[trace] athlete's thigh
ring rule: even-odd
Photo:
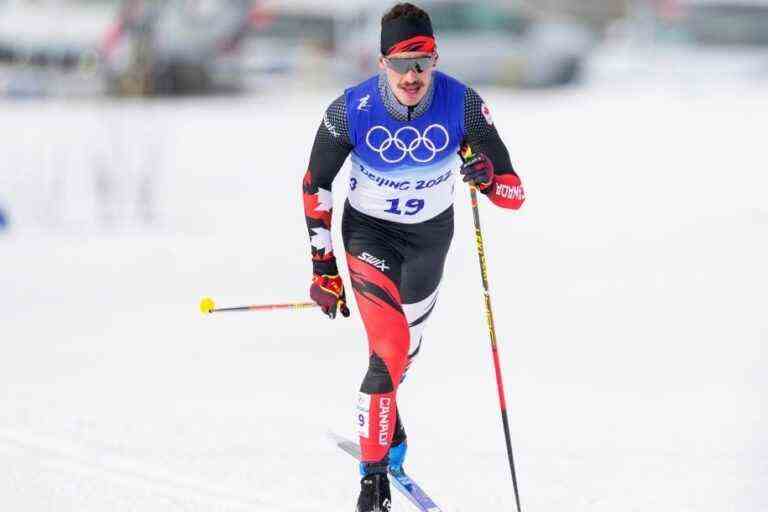
[[[408,325],[403,311],[400,290],[402,258],[391,240],[373,226],[355,220],[352,215],[344,221],[342,230],[352,287],[354,291],[358,309],[365,326],[371,352],[385,362],[392,380],[398,383],[405,366],[409,344],[409,336]]]
[[[430,249],[410,256],[404,261],[401,270],[401,283],[400,287],[403,303],[410,304],[421,302],[430,297],[437,290],[442,279],[444,267],[447,255],[448,247],[444,246]]]
[[[453,220],[451,216],[446,219],[437,219],[432,223],[426,223],[413,233],[415,242],[408,245],[407,249],[404,253],[403,262],[401,270],[401,291],[403,304],[415,304],[428,301],[436,292],[442,279],[445,263],[453,235]]]
[[[391,305],[394,310],[401,311],[400,289],[402,265],[402,256],[396,248],[392,240],[374,226],[366,223],[354,215],[345,213],[342,226],[342,232],[348,265],[353,286],[356,292],[365,295],[372,293]]]
[[[422,336],[426,323],[436,304],[444,267],[450,243],[450,237],[428,246],[409,251],[403,263],[401,271],[401,294],[404,314],[409,325],[410,349],[413,356],[419,351]]]
[[[400,288],[404,304],[413,304],[421,302],[427,299],[435,293],[442,279],[444,266],[453,236],[453,213],[452,209],[422,224],[411,226],[409,234],[409,243],[404,246]]]

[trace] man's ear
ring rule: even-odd
[[[378,65],[379,69],[384,70],[386,66],[384,62],[384,57],[382,56],[380,56],[378,60]]]

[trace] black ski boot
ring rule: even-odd
[[[373,473],[362,478],[361,483],[361,490],[357,504],[356,512],[391,512],[391,497],[388,476],[384,473]]]

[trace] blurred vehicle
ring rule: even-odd
[[[266,75],[323,75],[327,79],[328,71],[327,63],[332,59],[335,52],[340,10],[328,2],[303,2],[280,0],[268,0],[259,2],[252,13],[251,28],[248,37],[243,43],[244,49],[245,67],[251,73]]]
[[[768,0],[680,0],[659,11],[637,11],[627,20],[619,22],[610,28],[605,42],[596,50],[587,68],[589,79],[595,82],[609,82],[676,81],[693,85],[725,80],[768,80]]]
[[[98,44],[114,13],[114,2],[110,0],[83,2],[68,0],[0,0],[0,95],[19,97],[32,97],[67,94],[90,94],[99,90],[100,86],[95,70],[98,57],[97,52]]]
[[[19,0],[0,0],[0,62],[8,64],[19,64],[44,67],[57,67],[63,69],[74,69],[84,56],[93,56],[105,29],[113,16],[115,1],[106,0],[102,1],[80,2],[69,0],[39,0],[34,2]]]
[[[102,49],[106,78],[111,92],[121,94],[166,94],[206,92],[239,88],[242,75],[239,46],[249,29],[252,6],[252,0],[125,0],[115,25],[107,33]]]
[[[57,71],[74,72],[88,69],[92,83],[106,82],[108,91],[117,94],[166,94],[209,91],[238,88],[242,73],[238,46],[249,29],[253,0],[35,0],[0,0],[0,65],[9,69],[0,69],[0,92],[29,96],[51,94],[53,89],[63,86]]]
[[[592,33],[585,27],[565,21],[542,21],[523,9],[511,7],[508,3],[486,1],[482,2],[462,0],[425,0],[417,3],[429,13],[436,33],[441,69],[469,83],[491,83],[529,87],[542,87],[568,84],[578,79],[583,62],[594,41]],[[377,71],[377,59],[380,53],[379,41],[380,19],[383,11],[379,2],[361,9],[347,21],[347,26],[340,31],[338,70],[350,77],[361,78]]]

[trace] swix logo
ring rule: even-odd
[[[364,252],[358,256],[358,260],[359,259],[367,263],[384,272],[390,269],[385,260],[376,257],[366,252]]]
[[[525,199],[525,195],[523,187],[519,185],[515,186],[510,185],[506,184],[498,183],[496,186],[495,193],[502,198],[523,200]]]
[[[370,107],[368,103],[370,99],[370,94],[368,94],[357,101],[359,101],[359,103],[357,109],[359,111],[367,111]]]
[[[379,403],[379,437],[378,441],[381,446],[387,446],[389,443],[389,437],[391,417],[391,398],[385,397],[381,397]]]
[[[333,126],[328,118],[327,113],[326,113],[323,118],[323,123],[329,132],[337,139],[340,135],[338,131],[335,126]]]

